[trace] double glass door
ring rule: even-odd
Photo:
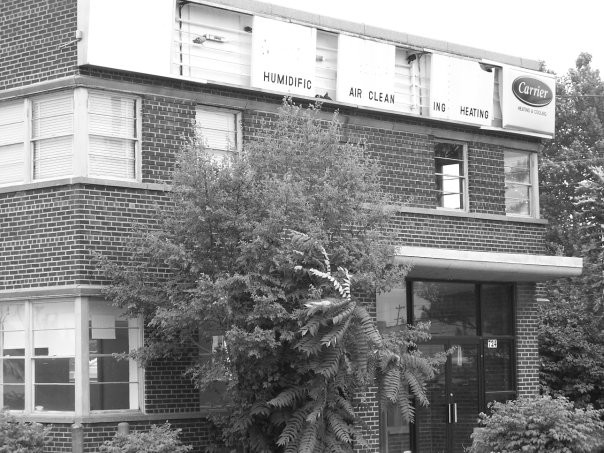
[[[407,283],[407,287],[396,290],[378,299],[377,312],[378,324],[383,331],[400,329],[403,324],[415,324],[429,321],[432,338],[429,343],[420,345],[420,349],[426,356],[452,350],[434,378],[427,386],[427,395],[430,405],[416,408],[415,423],[405,426],[405,422],[396,420],[392,408],[382,408],[381,451],[385,453],[462,453],[471,443],[471,435],[477,424],[478,414],[486,409],[486,404],[491,401],[515,398],[514,369],[513,286],[508,284],[486,284],[459,282],[438,282],[415,281]]]

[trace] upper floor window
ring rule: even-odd
[[[532,216],[536,215],[537,209],[537,196],[535,187],[536,173],[536,154],[527,152],[515,151],[504,151],[505,190],[506,214],[510,215],[525,216]]]
[[[103,300],[86,298],[68,299],[63,298],[31,301],[9,301],[0,303],[0,403],[2,407],[26,413],[39,413],[64,411],[82,414],[98,410],[139,409],[139,394],[140,370],[134,360],[116,360],[112,354],[127,352],[141,346],[140,320],[124,318],[119,310]]]
[[[140,101],[136,97],[78,88],[71,91],[63,91],[6,103],[0,105],[0,182],[0,186],[41,181],[74,176],[88,176],[108,179],[129,180],[140,180],[140,113]]]
[[[438,142],[435,148],[435,171],[437,206],[441,208],[461,210],[467,210],[467,164],[466,147],[462,144],[447,142]]]
[[[240,113],[236,111],[224,109],[199,106],[196,111],[196,132],[205,149],[211,151],[212,155],[224,157],[241,149],[240,117]]]

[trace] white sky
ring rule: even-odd
[[[592,53],[592,66],[604,73],[604,1],[595,0],[413,0],[262,0],[267,2],[351,21],[369,24],[406,33],[442,40],[521,57],[545,61],[548,68],[561,75],[567,72],[568,68],[573,67],[580,52]]]

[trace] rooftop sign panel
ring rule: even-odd
[[[338,30],[252,12],[218,7],[200,2],[159,1],[151,3],[146,0],[81,0],[79,21],[85,37],[78,45],[79,64],[104,67],[220,85],[233,86],[307,98],[320,98],[345,105],[466,124],[471,126],[550,136],[554,135],[555,81],[551,75],[502,63],[453,54]],[[126,8],[134,14],[113,14]]]

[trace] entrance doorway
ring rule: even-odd
[[[432,338],[428,344],[420,345],[420,350],[428,356],[454,348],[453,352],[427,387],[428,407],[416,407],[416,423],[409,425],[400,420],[398,426],[392,408],[382,408],[381,451],[385,453],[462,453],[471,443],[471,435],[477,424],[478,414],[486,409],[487,403],[494,400],[503,401],[515,398],[514,353],[513,285],[458,282],[410,281],[405,289],[400,288],[378,299],[377,310],[378,324],[383,331],[400,329],[402,324],[429,321]]]

